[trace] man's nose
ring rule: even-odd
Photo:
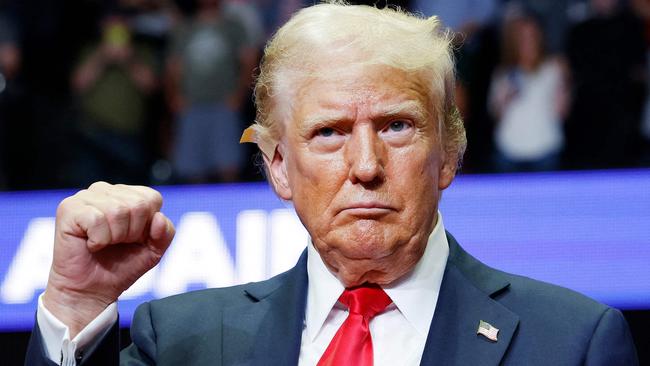
[[[351,137],[347,142],[346,147],[346,156],[349,166],[349,179],[354,183],[368,183],[384,179],[384,147],[381,140],[372,124],[364,124],[353,129]]]

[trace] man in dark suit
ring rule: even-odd
[[[54,259],[47,288],[39,300],[38,321],[28,352],[27,364],[61,364],[206,365],[582,365],[636,365],[636,357],[627,325],[619,312],[574,292],[488,268],[466,253],[444,229],[442,216],[437,209],[441,192],[451,184],[465,148],[464,126],[453,102],[453,66],[449,39],[435,18],[423,19],[395,10],[324,3],[298,12],[267,45],[256,87],[257,120],[241,139],[259,144],[270,182],[280,198],[292,202],[312,241],[294,269],[266,281],[228,288],[195,292],[142,304],[131,327],[133,343],[118,356],[116,298],[159,260],[173,237],[173,226],[161,212],[162,198],[152,189],[97,183],[62,202],[57,211]]]

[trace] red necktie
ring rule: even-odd
[[[337,332],[318,363],[318,366],[373,366],[373,352],[371,336],[369,329],[369,321],[376,315],[384,310],[392,301],[389,297],[378,285],[365,285],[357,288],[346,289],[338,300],[349,308],[349,315]]]

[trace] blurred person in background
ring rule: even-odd
[[[567,158],[571,168],[597,168],[618,167],[632,164],[637,159],[640,139],[640,124],[645,94],[646,49],[641,22],[618,0],[590,0],[591,16],[574,26],[569,33],[567,44],[567,51],[573,83],[573,102],[570,116],[567,122]]]
[[[147,153],[143,142],[147,115],[147,98],[156,87],[157,82],[153,67],[153,57],[147,49],[133,42],[130,29],[126,18],[119,14],[110,14],[102,20],[101,40],[83,52],[78,65],[72,74],[72,89],[77,94],[80,106],[79,133],[82,143],[77,146],[79,150],[73,157],[74,172],[78,175],[73,178],[74,185],[85,185],[90,180],[100,179],[126,183],[144,183],[147,178]]]
[[[518,8],[510,8],[510,13],[505,16],[503,31],[503,49],[501,62],[493,78],[488,99],[490,111],[498,122],[494,134],[496,150],[495,167],[498,172],[550,170],[558,168],[560,155],[564,142],[562,122],[567,110],[568,100],[563,63],[558,59],[546,57],[544,38],[541,26],[536,18]]]
[[[133,42],[145,47],[153,57],[153,67],[157,76],[164,75],[165,66],[171,33],[175,26],[181,19],[180,9],[177,5],[178,1],[166,0],[119,0],[119,7],[129,12],[129,21]],[[150,132],[146,134],[144,143],[149,156],[150,174],[150,183],[155,185],[172,183],[171,166],[169,161],[172,143],[172,135],[173,117],[166,102],[164,88],[155,88],[152,94],[148,98],[148,108],[147,119],[145,129]]]
[[[146,44],[148,48],[152,51],[155,57],[155,63],[156,69],[163,70],[166,55],[165,52],[167,45],[168,39],[175,24],[178,19],[177,9],[167,0],[120,0],[120,7],[128,10],[132,15],[129,22],[133,37],[136,41]]]
[[[468,139],[471,143],[471,147],[465,155],[463,163],[464,170],[470,172],[485,171],[491,168],[491,162],[489,158],[492,150],[492,141],[491,137],[494,123],[487,111],[486,101],[491,78],[499,57],[498,31],[495,26],[495,19],[498,14],[500,0],[413,0],[410,7],[416,12],[429,16],[436,14],[442,20],[443,24],[456,32],[454,55],[457,61],[457,75],[455,96],[458,108],[465,122]]]
[[[261,50],[266,40],[264,26],[261,13],[253,1],[249,0],[226,0],[223,2],[224,16],[238,19],[242,24],[245,30],[246,44],[252,49]],[[257,52],[252,55],[257,60],[260,56],[259,52]]]
[[[267,39],[267,32],[265,28],[264,19],[265,14],[262,13],[257,1],[253,0],[226,0],[223,2],[224,12],[227,17],[233,17],[240,20],[245,29],[247,49],[245,56],[245,63],[255,67],[259,62],[264,45]],[[255,107],[253,101],[252,78],[251,78],[241,105],[238,112],[240,120],[245,124],[255,120]],[[239,180],[246,181],[264,180],[264,176],[259,168],[259,164],[243,164],[239,176]],[[256,148],[249,144],[245,144],[241,147],[244,156],[243,161],[249,162],[254,161],[260,162]],[[276,8],[284,8],[293,2],[293,0],[280,4],[274,1]],[[249,73],[254,74],[253,70]]]
[[[446,26],[457,32],[462,33],[465,37],[470,38],[476,30],[486,23],[490,21],[497,8],[498,4],[496,0],[411,0],[411,8],[416,12],[429,16],[434,14],[438,16]]]
[[[252,82],[252,72],[257,60],[257,50],[247,31],[246,24],[238,17],[226,12],[221,0],[199,0],[195,14],[173,31],[169,55],[166,68],[166,87],[169,104],[176,119],[172,164],[177,178],[181,183],[200,183],[214,181],[233,181],[239,178],[245,150],[238,144],[239,131],[243,128],[238,114]]]
[[[0,191],[8,187],[9,176],[8,172],[10,149],[8,145],[9,139],[9,129],[13,127],[11,124],[20,123],[18,117],[20,112],[19,108],[21,105],[20,101],[23,93],[19,76],[21,61],[21,50],[18,43],[18,34],[14,23],[0,8]]]
[[[544,34],[545,48],[548,54],[554,55],[563,53],[565,48],[566,34],[570,25],[569,10],[574,4],[585,0],[506,0],[506,9],[510,4],[517,3],[534,13]]]
[[[647,57],[646,62],[646,72],[645,74],[646,86],[650,80],[650,0],[632,0],[632,4],[636,13],[641,19],[643,21],[646,46],[646,53]],[[642,163],[646,165],[650,165],[650,93],[646,93],[646,97],[642,120],[642,124],[641,129],[643,141],[643,152]]]
[[[299,10],[301,8],[313,4],[313,1],[307,0],[285,0],[281,1],[273,0],[250,0],[250,2],[254,3],[260,14],[265,32],[265,38],[267,39],[271,37],[279,27],[287,21],[293,13]]]

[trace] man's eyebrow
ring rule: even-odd
[[[327,126],[332,125],[336,122],[349,118],[347,114],[338,110],[332,109],[328,109],[320,113],[309,116],[304,119],[298,123],[298,133],[301,135],[309,135],[314,129],[318,129]]]
[[[336,110],[329,110],[325,112],[305,118],[302,122],[305,127],[308,128],[311,126],[320,125],[325,125],[330,124],[333,122],[343,120],[349,118],[347,114]]]
[[[406,115],[415,119],[420,120],[425,120],[428,114],[424,106],[419,101],[413,100],[409,100],[403,102],[397,103],[390,105],[380,105],[373,111],[375,116],[384,117],[398,116],[402,115]]]

